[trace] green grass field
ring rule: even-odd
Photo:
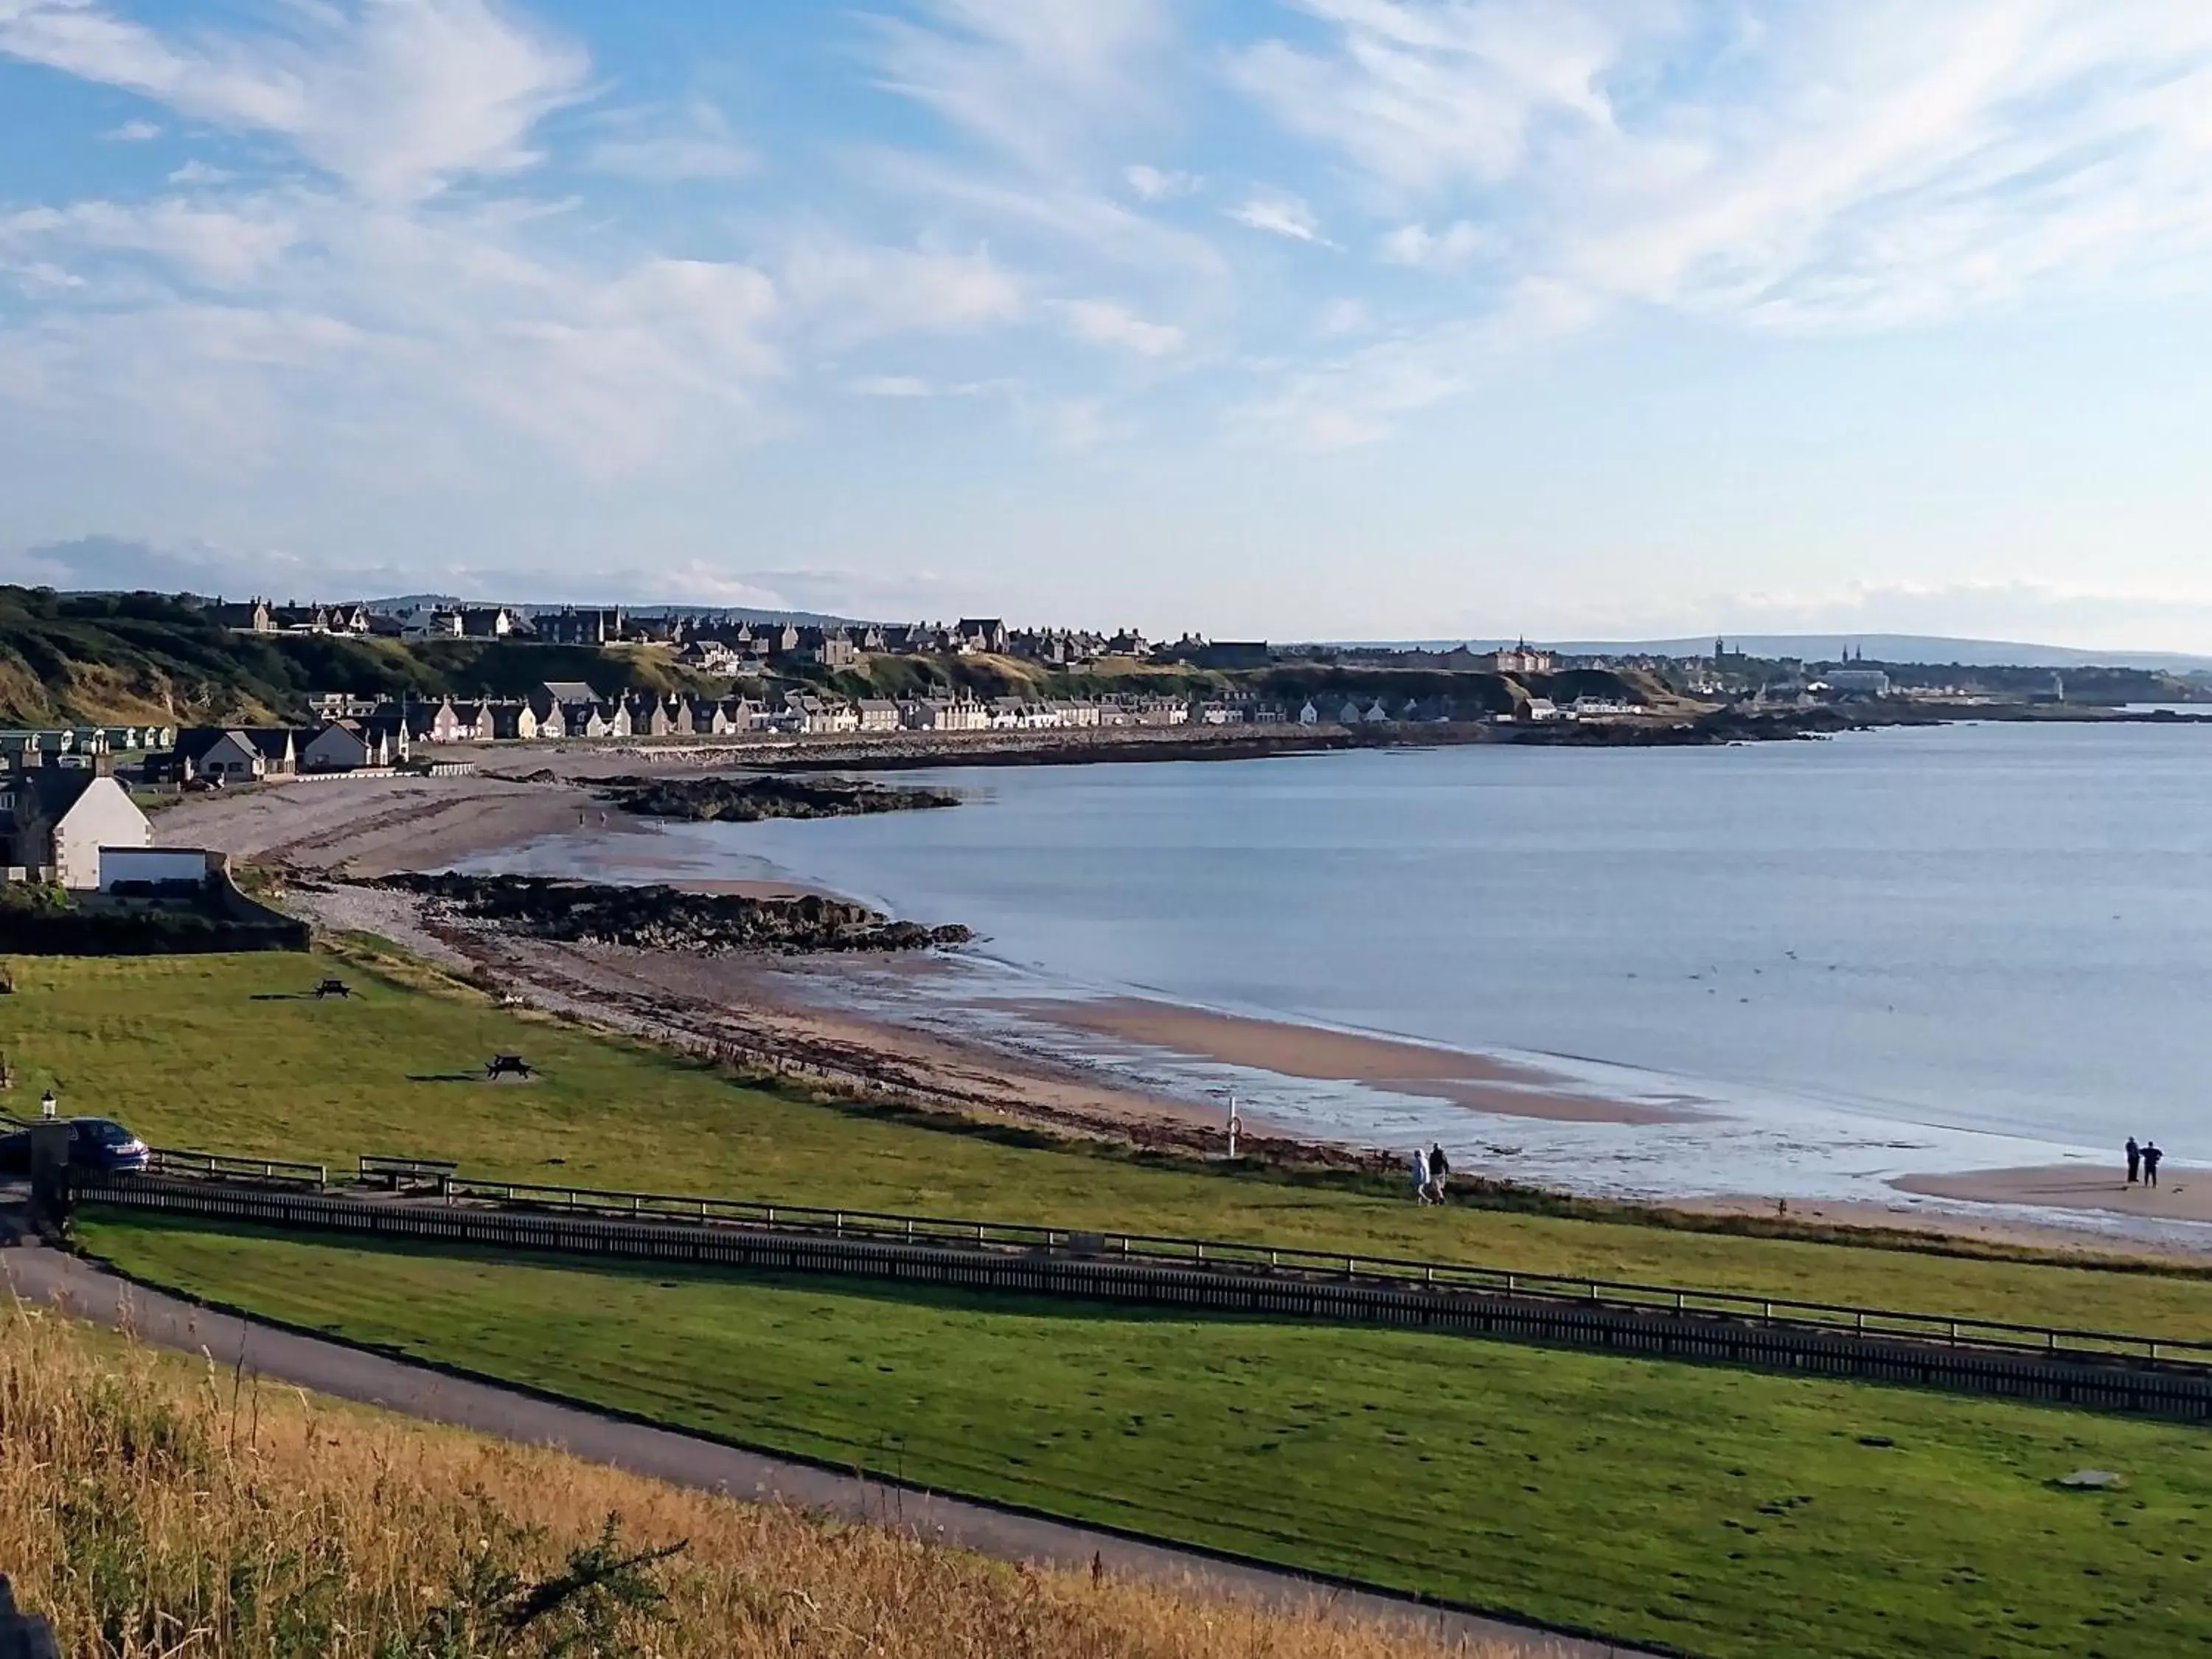
[[[492,1176],[1352,1249],[1905,1309],[2201,1338],[2212,1328],[2212,1279],[2049,1267],[1596,1222],[1465,1207],[1422,1211],[1402,1200],[1245,1175],[1154,1169],[1077,1149],[1010,1145],[746,1085],[654,1050],[506,1012],[451,987],[434,994],[353,963],[273,954],[256,957],[15,961],[16,994],[0,998],[0,1052],[16,1067],[21,1103],[52,1084],[68,1112],[117,1115],[154,1143],[325,1161],[338,1170],[363,1152],[454,1158],[471,1173]],[[489,1085],[472,1079],[489,1054],[519,1049],[545,1071],[542,1082]],[[358,992],[353,1000],[318,1003],[296,996],[327,971],[343,974]]]
[[[1054,1512],[1401,1587],[1717,1658],[2188,1655],[2212,1649],[2212,1437],[2190,1428],[1899,1390],[1589,1356],[1413,1334],[1159,1317],[947,1296],[860,1292],[624,1269],[580,1270],[104,1219],[88,1229],[92,1247],[134,1273],[289,1321],[738,1440]],[[2069,1492],[2050,1483],[2084,1466],[2120,1472],[2124,1492]]]

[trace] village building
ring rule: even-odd
[[[172,758],[175,781],[180,784],[201,781],[227,785],[252,782],[292,775],[296,769],[296,747],[290,728],[204,727],[179,731]]]
[[[43,877],[71,890],[93,890],[100,886],[102,848],[144,848],[152,843],[150,822],[106,767],[68,769],[46,767],[34,754],[0,777],[0,862],[11,872],[48,872]]]
[[[625,631],[624,614],[621,609],[563,607],[556,612],[540,612],[532,618],[534,634],[542,641],[553,644],[597,647],[621,640]]]

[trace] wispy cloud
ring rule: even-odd
[[[922,21],[883,15],[875,19],[882,82],[1027,166],[1057,166],[1103,125],[1115,125],[1154,101],[1139,67],[1175,38],[1172,15],[1165,0],[921,0]]]
[[[142,143],[149,142],[161,137],[163,130],[158,124],[141,118],[134,118],[125,122],[102,134],[104,140],[118,143]]]
[[[1088,300],[1066,302],[1061,307],[1075,335],[1090,343],[1127,351],[1146,357],[1160,357],[1182,349],[1185,337],[1180,327],[1143,320],[1121,304],[1105,301]]]
[[[1322,243],[1318,222],[1310,206],[1301,198],[1285,192],[1270,191],[1255,193],[1227,212],[1229,217],[1253,229],[1299,241]]]
[[[1164,170],[1146,164],[1136,164],[1125,168],[1123,176],[1133,193],[1142,201],[1153,203],[1193,193],[1200,185],[1195,174],[1173,170]]]
[[[538,159],[526,137],[543,115],[582,94],[588,63],[582,49],[482,0],[359,0],[290,11],[282,28],[216,36],[163,34],[86,0],[10,0],[0,11],[0,54],[139,93],[187,117],[241,131],[271,132],[289,140],[306,157],[367,197],[419,198],[462,174],[513,172]]]
[[[723,112],[709,103],[696,100],[676,109],[631,110],[603,119],[600,134],[585,149],[583,165],[595,172],[651,184],[738,179],[756,171],[758,158],[739,141]]]

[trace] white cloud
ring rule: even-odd
[[[140,143],[149,142],[161,137],[163,130],[157,124],[141,118],[132,118],[100,135],[108,142]]]
[[[1380,245],[1380,257],[1387,263],[1427,269],[1449,270],[1463,266],[1478,254],[1495,250],[1498,245],[1496,236],[1466,220],[1459,220],[1438,232],[1431,232],[1424,223],[1408,223],[1385,234]]]
[[[1066,302],[1061,307],[1073,331],[1086,342],[1129,351],[1146,357],[1158,357],[1181,350],[1185,338],[1181,328],[1143,320],[1121,304],[1104,301],[1091,300]]]
[[[185,162],[167,175],[167,183],[177,185],[211,185],[224,183],[236,176],[228,170],[218,168],[196,159]]]
[[[1299,0],[1304,9],[1339,30],[1339,50],[1326,56],[1270,40],[1232,58],[1231,79],[1293,131],[1343,151],[1376,178],[1404,190],[1426,191],[1458,180],[1489,181],[1504,177],[1522,162],[1531,125],[1546,114],[1562,113],[1598,126],[1611,125],[1611,108],[1598,81],[1623,44],[1617,24],[1601,21],[1601,9],[1567,0]],[[1606,12],[1626,18],[1652,9],[1632,0]]]
[[[1192,193],[1199,187],[1199,181],[1194,175],[1184,172],[1166,171],[1145,164],[1134,164],[1125,169],[1124,177],[1131,191],[1142,201],[1152,203]]]
[[[605,120],[606,132],[586,147],[583,164],[595,172],[652,183],[735,179],[755,171],[758,159],[737,138],[726,117],[711,104],[695,100],[678,111],[634,111]]]
[[[1349,297],[1340,297],[1329,302],[1323,309],[1318,325],[1319,331],[1326,336],[1341,336],[1369,332],[1375,325],[1372,312],[1364,301]]]
[[[848,388],[854,395],[874,398],[923,398],[934,395],[933,389],[927,380],[911,375],[879,375],[861,378],[851,383]]]
[[[1026,304],[1022,282],[982,247],[965,252],[879,246],[817,234],[799,240],[780,263],[782,285],[792,303],[834,345],[849,345],[884,335],[904,332],[967,332],[1019,318]]]
[[[1103,124],[1115,124],[1153,102],[1139,66],[1170,43],[1175,33],[1167,0],[921,0],[927,23],[878,16],[878,63],[884,83],[1030,167],[1061,165]]]
[[[0,54],[142,94],[188,117],[235,129],[270,132],[291,141],[304,156],[366,196],[386,199],[419,199],[459,175],[512,172],[538,160],[526,137],[544,114],[581,95],[588,63],[582,51],[482,0],[353,0],[290,10],[284,27],[258,33],[167,35],[82,0],[8,0],[0,8]]]
[[[1265,191],[1255,194],[1240,205],[1228,210],[1228,216],[1249,228],[1296,240],[1316,243],[1323,242],[1316,217],[1308,204],[1299,198],[1280,191]]]
[[[202,206],[172,198],[130,205],[99,201],[80,203],[64,210],[33,209],[0,217],[0,248],[40,246],[63,257],[118,253],[146,254],[197,283],[223,289],[246,287],[270,272],[303,235],[295,216],[283,204],[267,200],[248,201],[230,208]]]

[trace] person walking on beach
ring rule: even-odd
[[[1425,1205],[1431,1202],[1430,1189],[1431,1179],[1427,1154],[1417,1147],[1412,1155],[1412,1168],[1413,1188],[1418,1205]]]
[[[1445,1187],[1451,1170],[1441,1143],[1433,1144],[1427,1157],[1432,1201],[1441,1205],[1444,1200]]]
[[[2138,1181],[2142,1158],[2142,1152],[2136,1139],[2130,1136],[2125,1143],[2126,1181],[2128,1184],[2136,1184]]]
[[[2154,1141],[2144,1145],[2142,1149],[2142,1173],[2143,1184],[2148,1188],[2156,1188],[2159,1184],[2159,1170],[2163,1153]]]

